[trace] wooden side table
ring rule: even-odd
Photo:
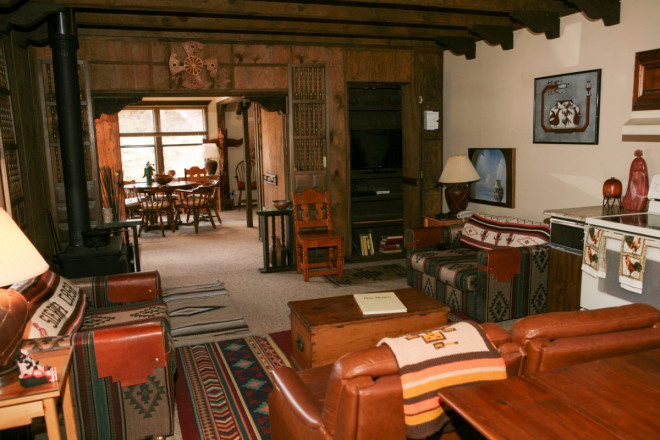
[[[435,226],[447,226],[457,224],[461,224],[465,222],[465,219],[458,219],[454,218],[450,219],[438,219],[434,217],[427,216],[423,216],[424,227]]]
[[[67,440],[78,439],[71,387],[69,380],[69,370],[72,357],[72,348],[62,348],[50,351],[36,352],[32,355],[35,361],[39,360],[42,365],[55,366],[58,376],[58,382],[31,387],[24,387],[17,381],[0,388],[0,430],[31,424],[33,418],[44,416],[49,440],[61,440],[57,409],[57,401],[61,397]]]

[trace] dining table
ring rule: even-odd
[[[189,190],[200,185],[197,182],[188,180],[179,180],[175,179],[170,182],[165,184],[160,184],[154,181],[150,184],[143,182],[139,182],[127,184],[124,185],[125,190],[134,191],[137,193],[149,193],[155,190],[165,189],[172,192],[172,193],[178,190]],[[167,217],[174,219],[171,226],[172,230],[178,229],[179,224],[181,224],[181,219],[177,214],[175,204],[170,202],[170,206],[171,214]],[[157,226],[156,225],[143,223],[140,227],[140,230],[145,229],[150,229]]]
[[[166,184],[160,184],[156,182],[149,184],[145,182],[140,182],[125,184],[124,187],[126,190],[130,190],[141,191],[159,188],[170,188],[174,190],[185,189],[190,189],[195,187],[200,184],[194,181],[184,180],[176,180],[176,179]]]

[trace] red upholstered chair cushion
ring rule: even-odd
[[[464,225],[460,243],[474,249],[493,249],[499,247],[524,247],[548,243],[550,235],[549,225],[517,218],[492,216],[483,214],[474,214]]]
[[[28,312],[29,320],[24,333],[24,339],[40,338],[74,334],[79,329],[83,320],[85,305],[85,294],[80,288],[69,280],[50,270],[40,276],[15,284],[11,288],[23,294],[28,302]]]

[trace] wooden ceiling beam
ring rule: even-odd
[[[465,55],[466,59],[470,60],[475,58],[476,54],[476,41],[474,38],[466,37],[438,37],[436,40],[436,44],[441,47],[449,50],[456,55]]]
[[[606,26],[615,25],[620,23],[620,0],[569,0],[577,6],[589,17],[593,19],[603,19],[603,21]]]
[[[470,28],[470,32],[474,35],[483,39],[487,42],[492,44],[499,45],[505,50],[513,49],[513,26],[506,27],[488,26],[479,25]]]
[[[533,32],[538,33],[545,33],[547,39],[554,39],[560,37],[560,18],[558,13],[549,11],[527,10],[514,10],[511,13],[511,18],[520,23],[524,26],[528,28]]]
[[[192,32],[235,32],[284,34],[318,36],[341,36],[416,39],[433,41],[438,35],[451,35],[458,36],[467,34],[467,30],[463,31],[430,27],[416,27],[344,23],[324,23],[304,21],[264,20],[177,16],[118,14],[105,14],[101,15],[94,13],[80,12],[75,15],[78,28],[116,28]]]
[[[480,15],[452,12],[426,11],[422,13],[416,10],[354,6],[344,6],[302,3],[288,4],[280,2],[255,1],[216,0],[211,3],[191,2],[178,2],[175,6],[167,2],[162,8],[156,5],[161,2],[145,1],[132,1],[118,0],[111,3],[113,10],[120,11],[151,12],[158,11],[196,16],[211,15],[226,17],[248,17],[269,18],[279,20],[293,19],[298,20],[346,21],[353,22],[411,25],[468,27],[472,25],[484,25],[501,26],[510,24],[509,18],[506,14],[496,15]],[[97,12],[102,15],[109,10],[107,2],[96,2],[88,0],[43,0],[47,2],[52,2],[66,5],[88,13]]]
[[[377,38],[362,38],[335,36],[316,36],[312,38],[308,36],[282,35],[271,35],[244,33],[214,33],[202,31],[195,33],[195,38],[207,43],[230,44],[288,44],[297,45],[348,46],[372,48],[406,48],[439,49],[435,41]],[[123,38],[152,38],[175,39],[190,38],[190,33],[184,36],[180,33],[165,31],[149,31],[118,29],[98,29],[87,28],[79,30],[79,35],[89,38],[106,38],[110,37]]]

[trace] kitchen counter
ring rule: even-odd
[[[581,222],[584,223],[587,217],[595,217],[622,213],[626,210],[618,207],[611,209],[606,209],[601,206],[591,206],[589,207],[563,208],[559,209],[548,209],[544,211],[544,214],[552,217]]]

